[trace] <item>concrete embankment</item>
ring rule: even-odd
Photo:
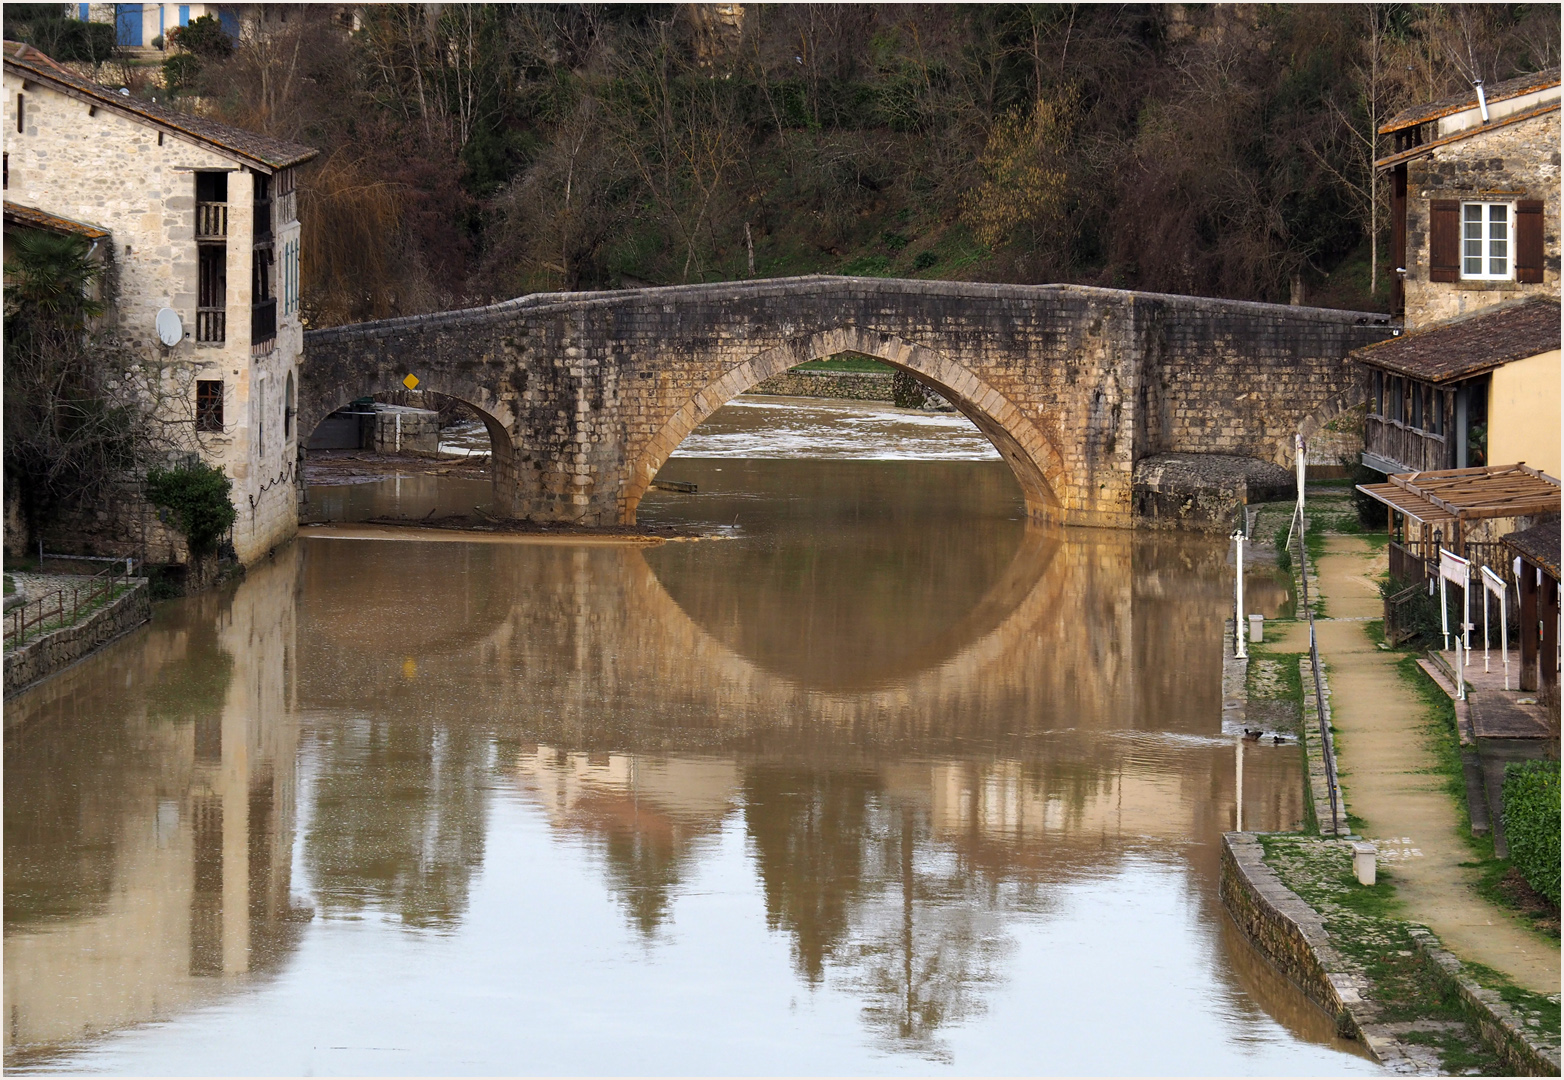
[[[65,668],[133,629],[151,620],[151,608],[148,581],[134,578],[128,591],[75,624],[48,632],[29,642],[6,651],[4,658],[3,693],[8,698]]]

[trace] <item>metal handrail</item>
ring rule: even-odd
[[[7,645],[20,644],[26,640],[29,629],[39,627],[52,619],[57,621],[56,630],[76,623],[83,607],[89,607],[99,602],[112,600],[119,587],[133,575],[133,559],[114,559],[114,564],[90,578],[86,584],[59,588],[35,600],[24,601],[5,614],[3,640]],[[71,592],[71,604],[67,607],[66,592]]]
[[[1340,813],[1333,743],[1330,737],[1313,608],[1308,595],[1308,566],[1304,534],[1307,524],[1300,509],[1295,509],[1293,534],[1297,540],[1300,575],[1301,601],[1308,617],[1310,654],[1316,697],[1322,753],[1325,769],[1332,820],[1331,824],[1333,837],[1340,838]]]

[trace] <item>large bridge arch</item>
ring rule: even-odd
[[[1058,514],[1060,503],[1055,486],[1065,481],[1065,461],[1051,440],[1015,404],[968,369],[934,350],[892,334],[848,326],[797,337],[747,358],[720,373],[672,414],[638,455],[627,474],[619,511],[621,524],[634,524],[639,503],[669,456],[702,423],[726,403],[768,379],[806,362],[848,352],[869,356],[916,375],[928,383],[977,426],[996,447],[1017,478],[1031,516],[1040,518]]]

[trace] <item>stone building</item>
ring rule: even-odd
[[[95,232],[114,265],[113,321],[122,340],[160,365],[182,373],[177,413],[193,426],[190,442],[205,460],[227,470],[239,516],[231,534],[235,554],[248,564],[297,531],[295,390],[303,336],[300,319],[300,230],[295,204],[295,169],[315,156],[315,150],[136,99],[94,83],[29,47],[9,42],[4,45],[4,195],[8,230],[43,214]],[[146,527],[112,539],[121,554],[133,549],[158,560],[169,553],[149,550]]]
[[[1518,298],[1559,295],[1560,133],[1560,72],[1558,67],[1403,111],[1379,129],[1393,140],[1394,153],[1376,162],[1376,169],[1390,173],[1392,200],[1392,255],[1397,276],[1392,285],[1393,314],[1402,316],[1409,331]]]
[[[1405,110],[1379,129],[1393,140],[1393,153],[1376,163],[1390,175],[1392,198],[1393,311],[1403,321],[1401,336],[1360,349],[1353,355],[1366,369],[1368,409],[1363,460],[1369,467],[1388,473],[1462,468],[1522,461],[1554,475],[1560,468],[1560,121],[1560,71],[1555,68]]]
[[[249,3],[245,4],[79,3],[67,5],[75,17],[81,20],[114,25],[116,46],[133,58],[155,60],[168,52],[168,32],[203,17],[210,16],[232,37],[237,39],[247,31],[263,31],[284,26],[302,5]],[[347,23],[352,26],[352,15],[348,12]]]

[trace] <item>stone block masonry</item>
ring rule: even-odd
[[[1287,462],[1293,433],[1334,401],[1348,408],[1357,376],[1344,358],[1351,349],[1389,336],[1388,318],[1382,315],[1076,287],[811,277],[597,293],[536,295],[482,308],[310,332],[301,369],[299,421],[306,436],[323,417],[360,395],[393,392],[413,373],[422,389],[454,396],[479,410],[495,443],[495,505],[520,517],[598,525],[634,522],[639,500],[667,457],[694,428],[729,399],[806,361],[848,352],[870,356],[917,376],[975,422],[1013,468],[1034,518],[1123,528],[1133,522],[1133,471],[1136,460],[1152,452],[1223,453]]]

